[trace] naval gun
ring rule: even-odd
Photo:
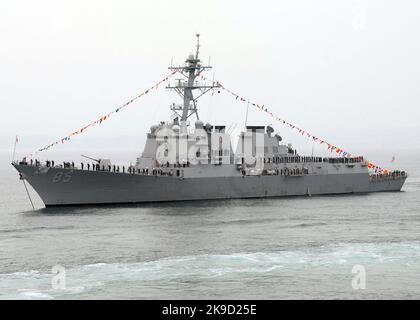
[[[111,160],[109,159],[103,159],[101,158],[97,159],[84,155],[80,155],[83,157],[89,159],[98,163],[100,167],[106,167],[111,166]]]

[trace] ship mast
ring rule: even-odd
[[[197,107],[197,100],[207,92],[221,86],[217,83],[206,84],[196,81],[196,78],[204,71],[210,70],[212,66],[203,66],[199,57],[200,42],[199,41],[200,34],[196,34],[197,40],[195,56],[191,53],[186,60],[184,65],[176,67],[169,67],[170,70],[179,72],[184,78],[179,79],[173,84],[170,83],[166,88],[175,91],[183,100],[183,104],[171,104],[171,110],[179,117],[182,130],[186,130],[186,123],[188,118],[194,114],[199,119]],[[193,93],[194,90],[198,90],[198,94],[195,98]]]

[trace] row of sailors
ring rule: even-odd
[[[339,163],[346,164],[363,162],[364,161],[363,157],[345,158],[326,158],[310,156],[295,156],[291,157],[274,157],[264,158],[264,163],[276,163],[274,164],[281,163],[323,163],[321,162],[328,163]]]
[[[119,172],[126,173],[126,168],[125,166],[107,165],[107,166],[96,163],[86,163],[81,162],[80,169],[85,170],[99,171],[103,171],[119,173]],[[129,166],[127,169],[127,173],[135,174],[152,175],[167,175],[171,176],[175,174],[172,170],[168,172],[158,168],[142,168],[142,169]],[[74,162],[64,162],[56,167],[63,168],[67,168],[78,169]],[[41,162],[35,158],[35,160],[31,159],[29,163],[33,166],[41,166]],[[55,163],[54,160],[46,160],[44,164],[48,167],[55,167]],[[27,161],[22,161],[18,164],[24,165],[28,165]],[[179,176],[179,170],[176,170],[176,175]],[[186,167],[181,165],[180,165],[175,167]]]
[[[34,160],[35,159],[30,159],[29,165],[30,164],[32,166],[40,166],[41,164],[41,162],[40,161],[36,159]],[[28,161],[27,163],[26,158],[27,157],[23,158],[23,160],[19,162],[19,165],[28,165]]]
[[[29,163],[27,162],[25,158],[23,160],[18,163],[21,165],[27,165],[36,166],[38,167],[42,165],[41,163],[42,162],[37,159],[30,159]],[[75,166],[74,162],[64,162],[58,167],[69,168],[75,168]],[[47,160],[46,159],[45,164],[47,167],[54,167],[55,165],[55,164],[54,160]]]
[[[385,178],[393,178],[406,177],[407,175],[408,174],[404,171],[396,170],[394,171],[380,174],[378,173],[373,174],[369,177],[374,180],[377,180]]]
[[[167,175],[172,176],[173,174],[172,170],[168,172],[161,169],[155,168],[136,168],[131,166],[127,167],[127,171],[125,167],[126,166],[122,166],[122,173],[136,174],[160,176]],[[101,166],[98,164],[94,165],[92,170],[101,171],[115,172],[117,173],[121,172],[120,167],[115,165]],[[82,171],[84,168],[83,162],[81,166]],[[89,163],[87,169],[89,170]]]
[[[284,169],[274,169],[264,170],[262,171],[262,175],[274,175],[293,176],[299,176],[307,174],[309,174],[309,170],[306,168],[298,169],[300,168],[296,168],[290,169],[291,168],[286,168]],[[246,171],[244,170],[242,170],[242,174],[245,175],[246,175]]]
[[[283,163],[320,163],[324,162],[329,163],[352,163],[363,162],[363,157],[351,158],[327,158],[308,156],[295,156],[291,157],[274,157],[264,158],[264,163],[276,163],[274,164]],[[187,161],[186,163],[180,164],[179,162],[171,164],[172,163],[167,162],[160,165],[162,167],[174,168],[189,167],[191,162]],[[92,163],[92,170],[99,170],[106,171],[105,166],[101,166],[96,163]],[[74,162],[63,162],[63,165],[59,167],[70,168],[75,168]],[[41,162],[36,159],[30,159],[30,165],[40,166]],[[54,167],[54,161],[46,160],[46,167]],[[19,164],[27,165],[26,160],[22,160]],[[90,170],[91,165],[87,163],[86,167]],[[81,168],[84,169],[84,163],[81,163]],[[111,171],[110,169],[107,171]]]
[[[168,160],[166,163],[162,163],[158,166],[170,168],[172,167],[175,168],[183,168],[188,167],[190,166],[190,162],[188,160],[187,162],[182,164],[178,162],[174,163],[170,163]]]
[[[156,175],[162,176],[167,175],[172,176],[173,174],[172,170],[168,172],[161,169],[155,168],[136,168],[131,166],[127,167],[127,171],[125,166],[121,166],[122,170],[120,170],[120,166],[112,165],[113,166],[109,165],[106,166],[92,163],[92,170],[95,171],[104,171],[118,173],[120,172],[125,173],[134,174],[151,175],[158,176]],[[84,167],[84,163],[81,163],[81,169],[84,170],[85,166]],[[90,170],[90,165],[91,164],[87,163],[87,170]],[[177,175],[179,175],[178,171],[180,170],[177,170]]]
[[[283,169],[275,169],[275,173],[278,175],[292,176],[299,175],[309,174],[309,170],[305,168],[300,169],[298,168],[291,169],[287,168]]]

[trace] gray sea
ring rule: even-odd
[[[420,299],[420,154],[398,158],[398,165],[410,173],[403,192],[362,195],[191,202],[123,206],[46,209],[30,188],[37,210],[32,210],[23,185],[9,162],[8,155],[2,154],[0,168],[0,299],[301,299]]]

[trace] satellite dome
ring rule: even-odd
[[[154,125],[150,127],[151,134],[152,133],[154,133],[158,128],[158,126],[156,125]]]
[[[195,128],[199,129],[203,128],[203,122],[199,120],[198,119],[195,123]]]
[[[205,125],[205,129],[208,131],[211,131],[212,127],[210,123],[208,123]]]

